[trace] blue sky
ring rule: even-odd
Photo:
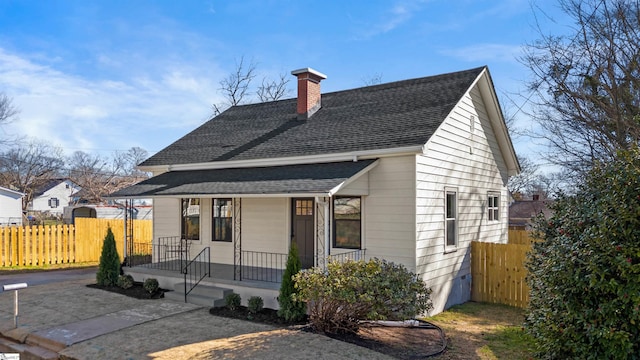
[[[0,4],[0,89],[12,98],[21,111],[18,120],[3,129],[3,133],[36,137],[62,147],[67,154],[79,150],[94,153],[107,153],[139,146],[153,154],[204,122],[211,114],[211,104],[222,102],[219,82],[235,68],[236,61],[242,57],[257,62],[258,75],[255,82],[303,67],[311,67],[329,76],[322,84],[323,93],[363,86],[366,80],[378,75],[386,82],[425,76],[488,65],[503,106],[516,110],[505,95],[515,100],[518,107],[525,102],[515,94],[523,91],[528,72],[518,61],[523,44],[537,39],[531,0],[321,1],[171,1],[167,0],[125,1],[50,1],[2,0]],[[537,1],[533,5],[551,15],[558,23],[540,18],[543,31],[555,34],[565,28],[555,1]],[[516,152],[535,157],[530,138],[515,138]],[[517,126],[531,126],[525,115],[519,112]],[[295,82],[291,80],[289,98],[295,95]]]

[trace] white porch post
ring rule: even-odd
[[[241,198],[232,198],[233,206],[233,232],[234,254],[234,280],[242,281],[242,274],[241,270],[242,266],[242,258],[241,235]]]
[[[316,266],[326,269],[327,265],[327,261],[330,254],[330,211],[329,202],[330,198],[324,197],[315,197],[316,209],[316,248],[317,246],[316,252],[318,259]]]

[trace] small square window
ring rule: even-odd
[[[50,208],[57,208],[59,205],[59,199],[54,197],[55,198],[51,198],[48,200],[48,204]]]

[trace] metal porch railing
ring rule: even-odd
[[[204,247],[193,259],[188,262],[182,270],[184,277],[184,290],[185,302],[187,302],[187,296],[206,276],[211,277],[210,247]]]

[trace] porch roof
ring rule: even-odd
[[[113,193],[108,197],[115,198],[185,197],[190,196],[208,197],[225,196],[229,197],[254,196],[331,196],[344,186],[367,172],[377,164],[377,159],[355,161],[263,167],[218,169],[210,170],[169,171]]]

